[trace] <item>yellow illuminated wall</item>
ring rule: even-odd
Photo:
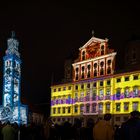
[[[74,116],[93,115],[99,115],[107,113],[118,114],[127,114],[134,110],[139,110],[140,112],[140,72],[136,70],[136,72],[117,74],[110,77],[98,78],[90,80],[84,82],[70,83],[69,84],[52,86],[51,88],[52,92],[51,97],[51,116],[54,117]]]

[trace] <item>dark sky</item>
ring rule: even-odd
[[[49,2],[44,2],[43,1],[37,2],[17,2],[11,1],[0,5],[0,73],[1,83],[3,70],[2,66],[3,62],[2,56],[3,58],[6,48],[6,41],[9,36],[10,38],[10,31],[15,30],[17,38],[20,42],[20,46],[19,49],[21,54],[22,64],[22,91],[21,96],[25,98],[29,102],[33,103],[48,102],[50,95],[50,91],[51,77],[52,73],[59,78],[62,76],[64,70],[63,66],[65,58],[70,56],[75,57],[78,52],[78,48],[85,44],[91,37],[92,30],[94,30],[96,37],[103,38],[108,38],[109,42],[110,48],[113,48],[119,53],[116,55],[121,56],[123,53],[123,49],[128,40],[136,36],[140,36],[140,20],[139,15],[140,15],[138,3],[130,3],[126,2],[124,3],[117,1],[96,1],[92,0],[92,2],[86,0],[86,2],[82,2],[80,1],[76,3],[67,1],[55,1]],[[2,82],[1,84],[1,90],[2,88]]]

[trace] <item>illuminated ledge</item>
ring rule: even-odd
[[[73,66],[86,63],[88,62],[88,63],[92,61],[94,61],[107,57],[111,57],[116,55],[118,53],[114,52],[109,54],[101,56],[95,58],[89,59],[75,63],[72,64]]]

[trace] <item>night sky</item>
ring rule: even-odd
[[[2,92],[3,57],[7,48],[6,43],[7,38],[9,38],[11,30],[15,30],[17,38],[20,42],[19,50],[21,54],[22,64],[22,75],[21,94],[22,98],[29,103],[33,103],[33,104],[49,102],[50,96],[51,75],[54,74],[55,78],[63,79],[64,64],[64,60],[69,57],[74,58],[78,55],[78,48],[82,46],[91,38],[93,29],[95,33],[95,37],[102,38],[102,39],[109,38],[109,47],[115,49],[118,57],[122,58],[124,52],[124,48],[129,40],[140,37],[140,20],[139,3],[125,3],[112,1],[94,1],[80,2],[78,3],[66,1],[64,2],[58,0],[56,3],[55,1],[49,2],[16,2],[12,1],[8,3],[0,4],[0,82],[1,94]]]

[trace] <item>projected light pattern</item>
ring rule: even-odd
[[[115,73],[115,59],[117,53],[112,50],[108,49],[108,39],[103,39],[97,38],[93,36],[86,44],[79,49],[79,58],[72,64],[73,68],[73,73],[72,77],[73,81],[70,83],[63,83],[56,85],[51,85],[51,115],[53,122],[54,120],[58,123],[64,120],[71,120],[73,123],[74,118],[78,118],[82,119],[86,121],[88,117],[92,117],[97,118],[101,115],[102,116],[106,113],[112,113],[114,117],[114,122],[117,124],[118,117],[120,117],[120,122],[125,119],[121,117],[124,117],[128,116],[130,112],[136,110],[140,111],[140,71],[135,71],[120,73]]]
[[[20,55],[18,51],[19,42],[14,38],[14,32],[12,32],[12,36],[11,38],[7,40],[7,43],[8,47],[6,51],[6,54],[3,59],[4,61],[4,66],[3,85],[3,103],[0,109],[0,120],[4,122],[8,120],[12,123],[15,122],[19,123],[18,124],[22,123],[23,124],[27,124],[27,106],[23,106],[20,101],[20,90],[21,72],[21,64]]]

